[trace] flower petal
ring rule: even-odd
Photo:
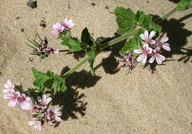
[[[145,40],[145,35],[143,34],[141,34],[140,37],[142,40]]]
[[[137,61],[140,62],[142,59],[144,55],[142,53],[141,55],[137,57]]]
[[[148,39],[149,35],[149,33],[146,29],[144,32],[144,36],[145,40]]]
[[[147,59],[147,55],[144,55],[142,59],[142,63],[145,64]]]
[[[155,32],[153,31],[151,31],[149,37],[151,40],[152,38],[155,34]]]
[[[142,53],[142,50],[138,49],[136,49],[135,48],[134,53]]]
[[[162,47],[164,47],[162,48],[168,51],[172,51],[171,50],[169,43],[164,43]]]
[[[16,99],[14,100],[10,100],[8,104],[8,107],[13,107],[17,104],[17,100]]]
[[[155,56],[153,56],[149,59],[149,63],[153,63],[155,59]]]
[[[159,41],[163,43],[164,43],[168,41],[170,39],[168,37],[164,37]]]

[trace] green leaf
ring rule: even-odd
[[[115,12],[116,17],[117,17],[116,21],[119,27],[117,31],[118,31],[119,34],[123,34],[134,29],[136,25],[136,16],[135,14],[130,8],[126,9],[122,7],[116,7],[114,12]]]
[[[148,15],[147,15],[142,11],[138,10],[140,11],[137,11],[137,16],[136,14],[137,22],[140,26],[143,26],[146,30],[151,31],[159,32],[160,33],[162,29],[160,25],[157,24],[152,21],[152,16]]]
[[[71,32],[67,31],[63,31],[59,37],[57,38],[62,40],[61,44],[67,46],[69,49],[69,51],[81,51],[82,50],[81,46],[81,42],[78,38],[71,36]]]
[[[47,71],[47,73],[43,73],[38,71],[34,68],[32,68],[32,70],[33,74],[36,79],[33,84],[34,84],[34,85],[39,91],[44,92],[45,88],[50,88],[54,90],[54,94],[55,93],[59,91],[65,91],[67,88],[65,84],[65,79],[57,75],[50,71]]]
[[[126,42],[124,46],[119,52],[121,56],[125,55],[129,50],[131,53],[135,50],[134,49],[138,48],[138,44],[136,43],[138,43],[136,39],[137,38],[130,38],[132,39],[128,39],[130,40]]]
[[[68,37],[64,37],[62,38],[63,40],[61,44],[67,46],[68,46],[69,50],[72,51],[81,51],[82,50],[81,45],[80,39],[79,41],[76,37],[70,37],[72,36]]]
[[[91,72],[92,75],[95,75],[94,67],[93,67],[96,55],[100,52],[100,49],[99,44],[97,44],[95,40],[93,38],[88,31],[88,30],[86,27],[82,32],[81,38],[81,42],[88,45],[86,51],[87,56],[92,57],[92,58],[88,60],[89,64],[90,64]]]
[[[50,77],[45,74],[38,71],[34,68],[32,68],[32,70],[33,74],[36,79],[33,84],[35,84],[33,85],[37,87],[37,89],[38,89],[42,92],[43,92],[46,86],[49,82],[50,81]]]
[[[177,4],[177,8],[176,6],[177,10],[182,10],[180,11],[185,10],[191,8],[192,8],[192,0],[182,0],[178,3]]]

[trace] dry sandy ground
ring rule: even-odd
[[[40,133],[27,125],[27,121],[31,120],[30,113],[25,111],[21,111],[19,107],[13,108],[7,108],[8,101],[4,99],[1,94],[0,99],[1,103],[0,108],[0,134],[34,134],[32,133],[60,134],[68,133],[81,134],[87,133],[96,134],[117,133],[124,134],[128,133],[133,134],[156,134],[188,134],[192,133],[192,59],[190,59],[192,50],[191,25],[192,19],[190,14],[192,10],[187,11],[178,12],[171,16],[174,19],[161,23],[167,27],[168,35],[170,38],[170,43],[173,50],[164,65],[154,67],[156,70],[152,73],[148,65],[144,70],[142,64],[138,64],[129,76],[123,69],[115,73],[114,69],[117,65],[112,54],[118,53],[115,46],[112,51],[102,52],[97,58],[95,63],[97,76],[93,77],[88,73],[89,69],[88,63],[84,65],[67,80],[68,84],[69,90],[63,94],[59,95],[57,103],[63,106],[63,120],[57,128],[45,125]],[[73,29],[73,33],[79,37],[81,32],[84,27],[88,27],[94,38],[101,37],[112,37],[116,31],[117,27],[113,11],[116,6],[131,7],[134,11],[141,10],[156,15],[160,16],[175,7],[175,3],[167,0],[75,0],[38,0],[38,7],[34,9],[27,7],[27,0],[0,0],[0,12],[1,16],[0,21],[0,88],[4,89],[3,84],[9,79],[15,83],[20,81],[25,89],[31,87],[34,79],[31,72],[31,68],[34,67],[41,71],[45,72],[51,70],[58,74],[66,67],[72,68],[79,61],[73,58],[73,54],[60,53],[59,55],[52,55],[48,58],[40,62],[38,57],[30,55],[31,49],[25,45],[28,39],[33,39],[35,35],[35,31],[38,31],[42,36],[47,35],[50,45],[61,49],[66,48],[61,46],[55,36],[50,33],[52,25],[59,21],[61,21],[65,18],[69,18],[73,19],[76,25]],[[41,19],[47,23],[45,28],[40,27]],[[94,7],[91,3],[95,3]],[[21,29],[25,30],[22,33]]]

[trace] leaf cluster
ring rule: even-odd
[[[152,30],[157,32],[161,32],[161,27],[153,22],[152,17],[153,16],[147,15],[142,11],[137,11],[137,13],[134,13],[130,8],[116,7],[115,12],[116,17],[116,21],[118,25],[118,29],[117,32],[121,35],[131,31],[137,27],[139,26],[142,27],[147,30],[150,31]]]
[[[40,92],[44,92],[46,88],[51,89],[53,90],[54,94],[57,92],[63,91],[62,92],[66,90],[67,88],[65,84],[65,79],[60,76],[57,75],[50,71],[47,71],[47,73],[43,73],[38,71],[34,68],[32,68],[32,72],[36,80],[35,80],[33,84],[34,84],[34,85]]]

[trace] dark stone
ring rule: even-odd
[[[37,1],[29,0],[27,4],[27,6],[32,8],[34,8],[32,9],[37,8]]]
[[[94,6],[97,4],[93,3],[90,5]]]
[[[47,27],[46,26],[46,22],[43,20],[41,20],[40,26],[43,28]]]
[[[24,28],[21,28],[21,32],[24,32]]]

